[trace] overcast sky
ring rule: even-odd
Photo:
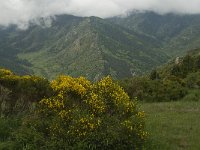
[[[177,13],[195,14],[200,13],[200,0],[0,0],[0,25],[6,26],[10,24],[16,24],[21,25],[26,24],[30,21],[42,17],[46,17],[61,14],[70,14],[78,16],[96,16],[104,18],[119,15],[123,15],[130,11],[135,10],[151,10],[162,14],[170,12]]]

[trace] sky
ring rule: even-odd
[[[103,18],[122,15],[123,16],[130,12],[134,10],[147,11],[152,11],[156,12],[160,14],[170,13],[187,14],[200,14],[200,0],[0,0],[0,26],[7,26],[11,24],[15,24],[22,27],[27,25],[31,21],[36,20],[41,17],[46,18],[57,15],[62,14],[69,14],[77,16],[97,16]]]

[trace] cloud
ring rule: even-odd
[[[28,25],[29,21],[36,20],[42,17],[47,18],[51,16],[62,14],[69,14],[79,16],[96,16],[104,18],[119,15],[123,15],[130,11],[135,10],[143,10],[141,11],[149,10],[157,12],[162,14],[172,12],[172,13],[189,14],[200,14],[200,0],[0,0],[0,25],[7,26],[11,24],[16,24],[22,27]]]

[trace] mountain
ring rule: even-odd
[[[171,13],[162,15],[152,12],[135,12],[130,14],[126,17],[119,17],[109,18],[108,20],[111,22],[132,30],[134,30],[140,33],[146,34],[147,36],[151,36],[156,39],[158,40],[161,45],[160,49],[169,55],[173,57],[173,56],[177,56],[184,55],[188,50],[195,49],[200,47],[200,16],[199,14],[195,15],[187,15],[173,14]]]
[[[102,19],[97,17],[78,17],[67,15],[60,15],[50,19],[45,19],[41,18],[37,23],[31,23],[29,29],[21,30],[14,25],[7,28],[0,28],[0,67],[4,67],[10,69],[19,74],[32,74],[42,76],[51,79],[60,74],[65,74],[73,76],[85,76],[91,80],[97,80],[102,77],[107,75],[111,75],[115,78],[123,78],[130,77],[136,74],[142,74],[149,71],[153,68],[160,65],[177,56],[184,55],[187,50],[198,48],[200,47],[200,15],[181,15],[169,14],[161,15],[151,12],[135,12],[125,17],[115,17],[106,19]]]
[[[5,30],[1,29],[0,46],[0,53],[2,53],[1,57],[0,66],[8,68],[23,74],[24,73],[36,74],[37,75],[44,76],[51,79],[59,74],[67,74],[73,76],[79,76],[81,75],[93,80],[97,80],[103,76],[107,75],[111,75],[116,78],[130,77],[134,74],[139,74],[148,70],[157,65],[164,63],[168,57],[162,52],[156,51],[153,49],[160,46],[158,41],[156,39],[112,23],[97,17],[90,17],[82,18],[73,16],[64,15],[58,16],[46,27],[45,22],[41,18],[41,25],[32,25],[26,30],[19,30],[14,27],[11,27]]]

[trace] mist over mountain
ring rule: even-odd
[[[0,8],[1,12],[0,17],[0,25],[7,26],[12,24],[16,24],[20,28],[27,28],[30,22],[37,23],[39,18],[44,18],[48,19],[56,15],[60,15],[65,14],[79,16],[84,17],[95,16],[105,18],[116,16],[126,16],[130,12],[135,10],[142,11],[152,11],[161,14],[173,13],[178,14],[199,14],[200,12],[199,8],[200,4],[200,0],[189,0],[191,1],[185,0],[100,0],[102,1],[94,0],[46,0],[10,0],[4,1],[6,0],[0,0]]]

